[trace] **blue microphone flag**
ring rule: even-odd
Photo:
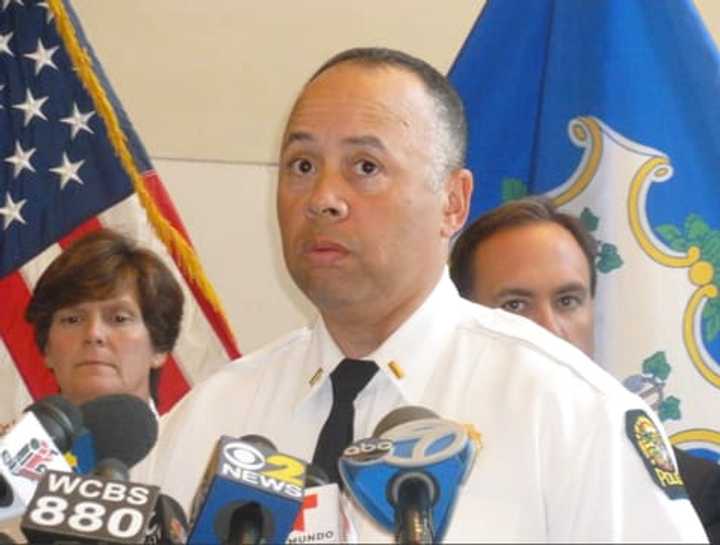
[[[305,484],[306,463],[297,458],[278,453],[266,446],[222,435],[213,453],[193,506],[193,522],[188,544],[207,545],[220,543],[228,538],[225,534],[231,531],[236,515],[245,507],[253,505],[258,506],[262,519],[261,537],[268,543],[282,543],[287,539],[302,504]]]
[[[379,437],[360,440],[348,446],[339,461],[340,475],[357,503],[376,521],[391,532],[394,528],[399,486],[406,476],[425,480],[431,492],[433,535],[441,542],[449,523],[460,485],[464,482],[472,466],[477,449],[463,425],[454,422],[437,418],[425,418],[404,423],[385,432]]]

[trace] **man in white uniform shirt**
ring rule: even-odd
[[[317,321],[230,365],[193,390],[163,422],[152,479],[188,507],[218,436],[256,433],[270,438],[282,452],[312,461],[318,439],[334,401],[330,375],[344,358],[371,360],[380,368],[355,399],[354,439],[371,436],[378,421],[395,407],[409,404],[426,406],[445,418],[473,425],[482,434],[483,446],[460,496],[445,541],[705,541],[704,532],[689,502],[653,481],[636,441],[625,429],[641,411],[652,412],[575,348],[527,321],[462,300],[445,270],[450,240],[466,221],[473,181],[464,165],[466,129],[461,103],[443,76],[422,61],[399,52],[380,49],[359,49],[343,52],[324,64],[304,87],[290,115],[280,151],[277,208],[286,265],[296,283],[319,310]],[[391,535],[353,506],[348,514],[362,542],[393,540]],[[666,438],[660,428],[656,449],[667,452]]]

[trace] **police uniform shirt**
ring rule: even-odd
[[[669,451],[662,427],[655,443],[642,446],[630,439],[628,423],[641,422],[652,431],[657,425],[653,411],[575,348],[524,318],[486,308],[460,298],[446,271],[435,289],[419,309],[374,352],[366,357],[381,367],[355,401],[355,440],[371,436],[378,421],[395,407],[421,404],[447,419],[472,424],[481,435],[483,446],[460,494],[445,542],[511,541],[636,541],[651,542],[674,541],[707,542],[705,533],[687,498],[670,499],[671,483],[661,483],[650,469],[651,457]],[[300,329],[224,368],[195,388],[161,423],[161,436],[152,461],[151,480],[188,509],[216,441],[222,435],[262,434],[274,442],[280,452],[311,461],[318,436],[333,403],[329,374],[344,357],[327,331],[321,318],[312,327]],[[349,514],[361,542],[394,541],[392,536],[350,503]]]

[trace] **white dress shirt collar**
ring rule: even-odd
[[[417,339],[421,338],[428,347],[447,338],[447,332],[455,327],[454,311],[447,305],[456,298],[446,297],[448,293],[458,293],[446,268],[434,289],[418,309],[389,337],[378,348],[363,359],[375,361],[381,372],[397,389],[407,404],[418,404],[422,394],[425,390],[437,364],[432,355],[436,350],[417,351]],[[331,373],[345,356],[332,338],[322,318],[318,317],[312,327],[311,341],[303,365],[307,372],[307,388],[298,392],[298,397],[295,405],[296,409],[318,392]],[[412,359],[408,359],[407,354],[417,354]],[[371,380],[369,386],[378,378]]]

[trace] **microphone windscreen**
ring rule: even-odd
[[[83,418],[80,410],[61,395],[53,395],[44,398],[26,407],[25,412],[32,412],[38,419],[58,449],[63,453],[69,451],[83,424]]]
[[[96,459],[117,458],[128,467],[132,467],[147,455],[157,441],[158,429],[157,420],[146,402],[136,396],[125,394],[113,394],[99,397],[84,404],[80,407],[85,425],[89,429],[94,441]]]
[[[255,434],[248,434],[241,437],[240,440],[251,444],[257,447],[258,446],[264,447],[270,451],[277,451],[277,448],[272,441],[265,437],[261,435]]]
[[[379,438],[387,431],[405,423],[421,419],[438,418],[438,415],[426,407],[409,405],[397,408],[383,417],[377,425],[373,434],[373,437]]]
[[[127,481],[129,480],[129,473],[128,466],[123,462],[115,458],[102,458],[97,464],[92,472],[93,475],[110,480]]]

